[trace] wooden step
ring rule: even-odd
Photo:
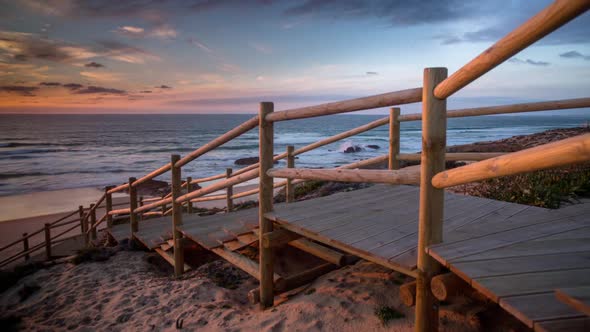
[[[173,254],[163,250],[160,248],[155,248],[154,250],[168,262],[173,266],[174,266],[174,259]],[[184,265],[184,272],[186,272],[190,270],[191,269],[189,265],[185,264]]]
[[[171,246],[167,243],[163,243],[165,244],[161,244],[161,246],[160,246],[162,250],[167,251],[171,249],[172,248],[174,247],[172,246]]]

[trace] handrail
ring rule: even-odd
[[[446,161],[479,161],[501,156],[506,154],[510,152],[487,153],[468,152],[466,153],[446,153],[445,158]],[[416,153],[414,154],[398,154],[397,158],[400,160],[413,161],[421,161],[421,153]]]
[[[541,102],[525,103],[505,105],[495,106],[460,109],[451,110],[447,111],[447,118],[479,116],[498,114],[504,114],[530,112],[554,110],[560,110],[582,108],[590,107],[590,98],[579,98],[575,99],[570,99],[546,101]],[[414,121],[418,121],[422,119],[422,113],[412,113],[412,114],[399,115],[399,122]]]
[[[590,160],[590,133],[581,135],[508,154],[498,157],[459,167],[436,174],[432,180],[433,186],[437,188],[445,188],[466,183],[510,175],[562,166],[570,164],[582,162]]]
[[[108,214],[105,214],[94,224],[89,227],[89,228],[86,232],[86,234],[90,234],[92,230],[99,226],[99,225],[107,219]]]
[[[76,210],[67,215],[60,218],[55,221],[51,222],[50,225],[53,225],[70,217],[76,214],[77,212],[78,214],[78,210]]]
[[[268,176],[275,177],[293,179],[318,180],[344,182],[371,183],[406,184],[420,184],[420,165],[402,168],[398,170],[375,170],[353,169],[317,169],[295,168],[289,168],[271,169],[267,171]]]
[[[255,116],[215,139],[202,146],[198,149],[190,153],[175,163],[174,167],[181,167],[186,164],[204,154],[218,147],[252,129],[258,126],[258,116]]]
[[[133,182],[132,187],[136,187],[143,183],[148,181],[160,175],[165,173],[171,169],[171,164],[169,163],[165,165],[140,178]]]
[[[422,93],[422,88],[414,88],[365,97],[336,102],[275,112],[268,114],[264,120],[271,122],[290,120],[343,113],[369,109],[407,104],[421,101]]]
[[[219,179],[225,178],[225,173],[221,174],[220,174],[208,177],[196,179],[191,180],[191,184],[196,184],[211,181]]]
[[[63,231],[60,233],[56,235],[51,237],[51,240],[53,240],[73,230],[78,227],[78,225],[74,225],[73,227],[66,229],[68,230]]]
[[[589,9],[590,7],[590,1],[586,0],[557,0],[508,34],[450,76],[439,84],[434,88],[434,94],[436,98],[445,99],[505,61],[519,52]]]
[[[253,170],[237,176],[232,177],[226,180],[218,182],[214,184],[186,194],[181,196],[176,199],[176,203],[181,203],[187,200],[205,195],[236,184],[250,180],[256,178],[259,174],[258,170]]]
[[[65,221],[61,223],[57,224],[53,224],[53,225],[50,224],[52,229],[55,228],[56,228],[71,224],[75,222],[79,222],[78,223],[82,220],[78,218],[79,219],[74,219],[69,221]]]

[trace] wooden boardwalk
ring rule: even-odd
[[[586,326],[588,319],[580,312],[557,300],[554,293],[555,289],[590,285],[590,204],[581,204],[558,210],[551,210],[469,196],[445,193],[444,243],[429,248],[429,254],[484,294],[531,327],[541,330],[554,330],[558,327],[556,319],[566,319],[563,326]],[[265,215],[278,226],[328,246],[410,275],[415,277],[418,222],[419,187],[376,185],[369,188],[288,204],[276,204],[273,212]],[[233,253],[226,252],[255,242],[258,223],[258,208],[209,216],[183,215],[183,225],[178,228],[185,237],[231,261]],[[171,248],[172,217],[162,217],[141,221],[135,237],[148,248],[165,251]],[[114,226],[109,232],[119,241],[130,236],[129,224]],[[255,261],[248,272],[257,276]]]
[[[505,218],[495,218],[466,225],[444,235],[444,243],[432,246],[428,249],[429,254],[479,291],[511,313],[536,331],[581,331],[590,329],[590,319],[582,312],[571,307],[556,298],[555,289],[567,288],[575,294],[576,290],[583,290],[585,286],[590,286],[590,203],[571,206],[557,210],[527,209]]]

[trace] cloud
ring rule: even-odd
[[[144,91],[140,91],[140,93],[152,93],[152,91],[150,90],[142,90]]]
[[[152,29],[151,33],[150,31],[150,36],[152,36],[164,39],[175,39],[178,34],[177,30],[175,29],[171,26],[167,24],[161,24]]]
[[[378,72],[372,71],[368,71],[367,70],[366,75],[371,76],[379,75],[378,74]]]
[[[221,106],[231,106],[247,104],[256,104],[262,101],[268,100],[269,101],[284,103],[299,102],[328,102],[353,98],[358,96],[342,95],[259,95],[255,96],[234,97],[226,98],[203,98],[184,100],[176,100],[169,102],[169,104],[180,105]]]
[[[127,93],[126,91],[112,88],[107,88],[96,86],[88,86],[88,87],[81,89],[76,90],[74,93],[77,94],[108,94],[123,95]]]
[[[112,82],[121,80],[121,74],[109,73],[100,72],[102,73],[94,72],[83,72],[85,71],[81,72],[80,71],[80,75],[87,78],[98,81]]]
[[[489,42],[496,41],[502,37],[509,31],[501,29],[493,27],[495,28],[487,28],[474,31],[470,32],[466,32],[459,36],[449,35],[440,35],[433,37],[436,39],[441,39],[441,45],[448,45],[460,43],[468,43]]]
[[[185,40],[188,42],[188,43],[193,45],[196,46],[202,50],[206,52],[211,53],[213,52],[211,48],[210,48],[206,45],[200,41],[193,37],[190,37]]]
[[[83,87],[83,85],[76,83],[66,83],[68,84],[63,84],[63,87],[67,88],[71,90],[77,90]]]
[[[140,27],[128,26],[122,26],[113,31],[115,32],[122,35],[133,37],[143,37],[145,34],[145,29]]]
[[[529,59],[523,60],[519,58],[512,58],[506,61],[516,64],[526,64],[536,66],[547,66],[551,64],[549,62],[541,61],[537,61]]]
[[[32,93],[34,92],[40,89],[39,88],[34,86],[28,86],[10,85],[6,85],[4,86],[0,86],[0,92],[12,93],[21,95],[22,96],[36,96]]]
[[[57,82],[40,82],[39,85],[42,86],[61,86],[61,83]]]
[[[46,39],[35,34],[16,32],[0,31],[0,51],[18,61],[27,61],[31,59],[37,59],[63,63],[81,59],[85,59],[97,56],[96,52],[86,47],[66,43],[62,41]]]
[[[159,85],[161,86],[157,86],[154,88],[167,89],[172,89],[172,87],[165,85]]]
[[[561,57],[571,59],[577,59],[590,60],[590,55],[584,55],[577,51],[568,51],[570,52],[566,52],[559,55]]]
[[[133,46],[116,41],[108,40],[97,41],[98,43],[103,49],[104,55],[108,57],[119,61],[137,64],[142,64],[151,60],[153,61],[161,59],[159,57],[149,52],[138,47]]]
[[[99,63],[92,61],[94,62],[87,63],[84,65],[85,67],[94,68],[99,68],[106,67],[103,64]]]

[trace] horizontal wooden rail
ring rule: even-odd
[[[0,267],[1,267],[14,261],[27,255],[28,255],[45,247],[45,243],[40,243],[30,248],[26,251],[23,251],[12,256],[4,259],[5,260],[0,261]]]
[[[74,223],[79,223],[80,221],[80,219],[78,217],[77,219],[69,220],[71,221],[66,221],[56,224],[50,226],[51,229],[57,228]]]
[[[127,183],[125,183],[118,186],[112,188],[107,191],[107,194],[112,194],[117,192],[122,191],[129,188],[129,184]]]
[[[125,208],[123,209],[112,210],[107,214],[111,215],[124,214],[128,214],[130,213],[130,209],[129,208]]]
[[[373,183],[404,184],[419,184],[420,180],[420,166],[412,166],[396,170],[378,170],[348,169],[306,169],[302,168],[284,169],[271,169],[266,173],[272,177],[276,177],[296,179],[333,181],[344,182]]]
[[[204,196],[196,198],[190,200],[190,202],[196,203],[197,202],[201,202],[210,201],[226,199],[228,197],[225,195],[216,195],[212,196]]]
[[[82,221],[80,222],[85,223],[89,219],[93,212],[97,211],[96,210],[99,206],[106,198],[107,193],[103,193],[103,194],[97,201],[85,214]]]
[[[555,142],[542,145],[471,164],[442,172],[434,176],[431,183],[438,188],[444,188],[472,182],[510,175],[556,167],[582,162],[590,160],[590,134],[585,134]]]
[[[271,122],[290,120],[328,115],[357,111],[376,108],[401,105],[416,102],[420,102],[422,97],[422,88],[414,88],[360,98],[330,103],[269,113],[264,120]]]
[[[57,224],[57,223],[66,219],[78,213],[78,210],[76,210],[50,223],[50,225],[52,225]]]
[[[479,161],[501,156],[507,154],[507,152],[493,153],[478,153],[472,152],[474,153],[446,153],[445,160],[450,161]],[[397,158],[400,160],[413,161],[421,161],[421,156],[420,152],[415,154],[399,154]]]
[[[191,184],[196,184],[211,181],[221,179],[226,177],[225,172],[223,174],[219,174],[212,176],[197,179],[193,179],[191,182]]]
[[[133,182],[132,187],[137,187],[143,183],[148,181],[156,177],[165,173],[171,169],[171,164],[169,163],[165,165],[140,178]]]
[[[233,176],[226,180],[217,182],[211,185],[181,196],[176,199],[176,203],[182,203],[185,201],[190,200],[194,198],[200,197],[236,184],[238,184],[258,177],[259,171],[257,170],[251,170],[251,171],[237,176]]]
[[[447,118],[467,117],[500,114],[520,113],[542,111],[573,109],[590,107],[590,98],[579,98],[573,99],[558,100],[539,102],[515,104],[485,107],[449,110],[447,113]],[[399,115],[399,121],[403,122],[410,121],[418,121],[422,119],[422,114],[419,113]]]
[[[103,215],[95,224],[91,225],[91,226],[86,232],[86,234],[90,234],[92,230],[97,228],[100,224],[106,220],[108,216],[107,214]]]
[[[353,169],[362,168],[373,165],[385,162],[388,160],[388,155],[382,155],[380,156],[375,157],[368,159],[359,161],[348,164],[342,165],[338,167],[335,168],[337,169]]]
[[[175,163],[174,167],[181,167],[193,160],[206,153],[230,141],[248,131],[258,126],[258,116],[255,116],[215,139],[209,142],[198,149],[192,152]]]
[[[52,241],[57,238],[79,227],[79,225],[75,225],[65,230],[58,234],[51,237],[51,239]]]
[[[141,206],[134,210],[135,213],[138,213],[151,210],[151,209],[165,205],[172,203],[172,197],[168,197],[152,203]]]
[[[520,26],[515,29],[435,87],[434,94],[438,99],[445,99],[508,59],[527,47],[586,11],[590,8],[590,1],[586,0],[557,0]]]
[[[144,198],[143,201],[144,203],[148,202],[152,202],[161,200],[163,198],[161,197],[153,197],[151,198]]]

